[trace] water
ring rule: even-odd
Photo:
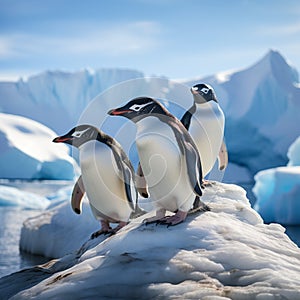
[[[29,210],[25,210],[15,207],[0,207],[0,277],[7,275],[11,273],[30,266],[38,264],[43,263],[49,259],[43,257],[20,253],[19,248],[19,242],[22,223],[28,218],[38,215],[40,211]]]
[[[11,273],[34,265],[41,264],[48,261],[50,259],[40,256],[33,255],[26,253],[20,252],[19,247],[20,234],[23,222],[27,219],[38,215],[43,211],[39,210],[30,210],[17,207],[8,206],[4,207],[0,207],[0,278]],[[18,181],[0,180],[0,184],[19,188],[19,189],[45,196],[52,194],[58,190],[70,184],[68,181]]]

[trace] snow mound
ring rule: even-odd
[[[73,158],[68,155],[68,147],[64,145],[59,146],[52,143],[52,140],[57,134],[45,126],[35,121],[19,116],[0,113],[0,163],[1,167],[0,172],[0,178],[19,179],[59,179],[70,180],[74,178],[77,165]]]
[[[265,225],[258,214],[251,207],[243,189],[234,185],[216,183],[205,189],[203,199],[211,208],[211,212],[197,213],[189,216],[185,222],[173,227],[153,224],[146,226],[141,221],[153,213],[135,219],[115,235],[103,241],[103,237],[86,241],[80,249],[57,260],[9,275],[0,279],[0,298],[6,299],[15,296],[11,299],[52,299],[58,296],[63,299],[79,298],[84,299],[173,299],[177,298],[184,299],[222,299],[272,299],[276,298],[295,299],[300,298],[300,249],[285,235],[283,227],[277,224]],[[69,240],[76,241],[68,235],[72,232],[68,228],[65,235],[56,239],[56,247],[60,248]],[[49,226],[44,235],[57,228]],[[47,243],[47,239],[43,237],[39,243]],[[64,223],[69,223],[69,217],[65,217]],[[41,227],[45,219],[40,217]]]
[[[28,192],[22,191],[16,188],[0,185],[0,207],[3,206],[17,206],[28,209],[46,209],[50,203],[50,202],[47,198]]]

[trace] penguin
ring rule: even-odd
[[[211,171],[217,159],[219,164],[219,170],[224,170],[228,164],[228,154],[226,145],[224,139],[224,133],[225,119],[224,114],[219,104],[215,93],[212,87],[207,84],[201,83],[193,86],[190,90],[194,98],[194,102],[192,106],[183,116],[180,121],[189,132],[194,140],[201,157],[203,176],[204,177]],[[143,179],[143,172],[140,164],[138,165],[137,178],[139,183],[138,187],[138,191],[143,198],[148,198],[147,186]],[[199,201],[196,197],[193,208],[193,212],[197,208]],[[205,180],[202,184],[206,185]]]
[[[109,111],[108,114],[112,116],[122,116],[127,118],[136,124],[137,129],[136,142],[140,162],[148,188],[150,194],[153,200],[156,208],[156,216],[143,220],[146,224],[156,222],[170,226],[176,225],[184,221],[188,212],[192,206],[195,198],[201,196],[202,169],[200,157],[198,153],[196,145],[186,129],[179,120],[170,113],[164,106],[154,99],[149,97],[139,97],[133,99],[123,106]],[[176,212],[174,215],[166,217],[166,211]],[[201,202],[203,206],[204,210],[209,210],[208,206]]]
[[[78,148],[79,150],[80,165],[82,173],[75,184],[72,194],[71,204],[76,213],[81,213],[81,203],[83,195],[86,192],[93,215],[101,224],[101,229],[92,234],[91,238],[95,238],[102,234],[114,234],[128,223],[131,213],[135,210],[137,199],[137,192],[135,186],[135,176],[133,167],[127,156],[117,141],[100,130],[90,125],[80,125],[70,130],[66,135],[56,137],[52,142],[59,143],[66,143]],[[118,223],[117,227],[113,229],[110,227],[110,223]]]
[[[215,93],[213,89],[210,85],[203,83],[195,85],[190,89],[194,99],[194,102],[191,108],[185,113],[181,119],[181,121],[184,126],[190,133],[196,144],[202,160],[202,169],[204,177],[211,171],[217,159],[219,163],[219,169],[223,170],[227,167],[228,161],[228,154],[226,145],[223,139],[224,137],[224,133],[225,119],[224,114],[219,104]]]
[[[142,168],[140,162],[138,164],[136,175],[136,187],[138,192],[142,197],[147,198],[149,197],[149,194],[146,180],[145,180]]]

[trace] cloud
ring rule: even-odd
[[[69,51],[74,53],[89,52],[98,52],[112,55],[116,55],[134,53],[141,51],[148,51],[158,46],[158,36],[160,31],[157,23],[149,22],[136,22],[123,25],[110,27],[103,29],[95,30],[86,33],[85,37],[71,38],[67,43],[66,48],[69,48]]]
[[[10,39],[5,37],[0,37],[0,57],[7,57],[11,56],[13,51],[12,50],[13,47],[12,46]]]
[[[159,38],[161,31],[160,25],[155,22],[141,21],[115,25],[108,25],[100,27],[98,23],[80,24],[76,23],[76,27],[72,31],[68,31],[63,26],[61,31],[54,31],[58,34],[51,33],[43,34],[18,33],[0,36],[0,59],[16,57],[24,57],[32,55],[43,55],[47,56],[58,55],[79,55],[102,54],[112,56],[116,55],[133,54],[152,50],[158,47],[160,44]],[[79,30],[76,33],[76,28]]]
[[[278,37],[284,35],[284,36],[288,36],[299,35],[300,33],[300,22],[294,22],[296,23],[292,23],[283,25],[277,25],[270,27],[263,27],[258,30],[258,33],[259,31],[261,35],[276,36]]]

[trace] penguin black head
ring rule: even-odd
[[[191,89],[191,93],[193,94],[194,100],[195,102],[200,104],[202,103],[206,103],[210,101],[213,101],[218,102],[214,91],[212,87],[211,86],[207,84],[202,83],[200,84],[194,85]]]
[[[154,114],[167,115],[168,113],[164,107],[157,101],[149,97],[139,97],[133,99],[123,106],[109,111],[108,114],[114,116],[122,116],[127,118],[136,123],[137,122],[142,119],[146,117]]]
[[[96,140],[100,134],[100,131],[95,127],[91,125],[80,125],[72,129],[66,134],[62,136],[56,137],[53,141],[53,142],[58,143],[66,143],[78,148],[78,147],[87,142],[92,140]]]

